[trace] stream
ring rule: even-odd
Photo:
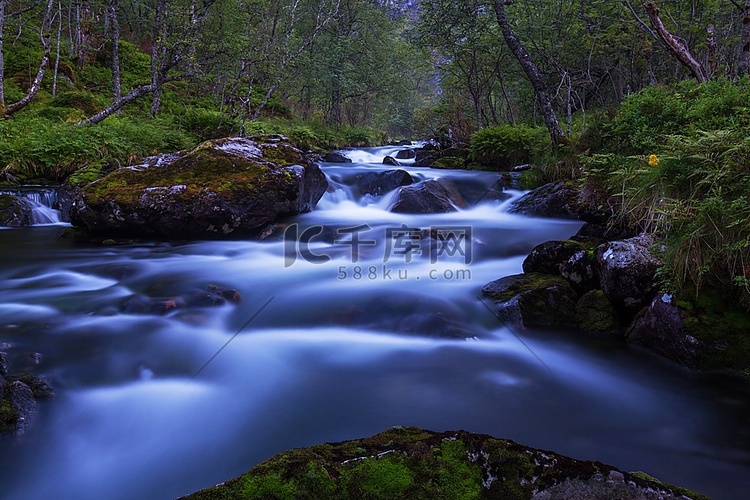
[[[34,422],[21,438],[0,437],[0,499],[169,499],[227,480],[285,449],[369,436],[395,425],[484,433],[581,459],[598,460],[628,471],[642,470],[658,478],[721,499],[743,498],[750,488],[750,384],[720,375],[693,373],[620,341],[567,332],[516,333],[503,326],[478,297],[483,284],[519,272],[528,252],[540,242],[571,237],[581,225],[574,221],[529,218],[504,211],[521,192],[510,191],[511,201],[494,195],[498,174],[404,166],[416,179],[447,178],[456,184],[472,207],[449,214],[407,215],[387,212],[393,193],[360,196],[353,185],[356,174],[396,168],[382,165],[382,158],[403,148],[387,147],[345,152],[356,161],[351,164],[321,164],[332,185],[314,212],[294,217],[266,240],[93,245],[58,237],[60,224],[0,230],[0,348],[8,353],[13,370],[46,375],[56,388],[56,398],[39,404]],[[240,302],[211,303],[190,301],[217,288],[238,291]]]

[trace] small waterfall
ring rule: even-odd
[[[44,225],[57,224],[61,223],[59,208],[59,202],[58,189],[54,188],[32,187],[24,187],[12,190],[0,190],[0,195],[10,195],[22,199],[28,207],[30,212],[29,219],[30,225]]]

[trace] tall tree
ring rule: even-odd
[[[541,113],[549,132],[551,140],[554,145],[559,144],[565,135],[558,121],[543,79],[534,61],[514,33],[506,13],[505,6],[513,4],[513,0],[493,0],[493,3],[497,21],[502,31],[506,44],[523,69],[534,90],[535,96]]]
[[[54,0],[47,0],[46,7],[43,16],[40,29],[40,37],[43,48],[43,55],[38,68],[37,73],[30,86],[25,96],[15,103],[7,105],[4,110],[4,116],[9,117],[30,103],[41,88],[43,78],[49,63],[51,48],[51,28],[53,21],[53,10]]]
[[[660,11],[655,2],[649,1],[645,1],[644,6],[651,24],[672,55],[678,59],[690,72],[699,82],[707,82],[709,78],[703,66],[698,62],[684,42],[673,35],[665,26],[660,15]]]
[[[740,55],[738,67],[738,71],[739,75],[743,75],[750,74],[750,0],[746,0],[743,9],[740,22],[741,30],[740,51]]]

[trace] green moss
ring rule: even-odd
[[[709,500],[709,497],[683,487],[671,485],[660,480],[642,471],[631,472],[631,475],[639,479],[661,485],[672,490],[675,494],[695,500]]]
[[[683,299],[676,303],[682,310],[683,323],[688,332],[702,343],[705,348],[700,350],[697,363],[698,368],[707,370],[724,369],[744,370],[750,368],[750,314],[724,293],[714,289],[704,288],[697,298],[689,300]]]
[[[466,165],[465,159],[463,158],[450,156],[446,156],[441,158],[432,163],[431,167],[435,168],[446,169],[464,169]]]
[[[542,273],[526,273],[518,276],[516,280],[509,280],[508,285],[505,289],[496,293],[492,293],[487,296],[495,300],[503,302],[511,299],[515,296],[527,292],[532,292],[556,286],[570,288],[569,283],[561,277]]]
[[[576,323],[581,330],[591,333],[622,336],[624,329],[621,323],[618,315],[612,305],[601,290],[593,290],[585,294],[581,297],[576,305]]]
[[[4,434],[13,430],[19,417],[18,412],[11,407],[10,403],[7,399],[3,399],[0,405],[0,434]]]
[[[280,500],[295,499],[296,486],[294,481],[290,481],[284,480],[279,472],[274,472],[268,474],[257,476],[245,476],[243,479],[243,486],[241,492],[244,498],[260,499],[271,498]]]
[[[348,498],[358,498],[362,499],[373,498],[404,498],[406,493],[414,481],[414,475],[402,454],[393,453],[379,457],[369,457],[353,463],[350,467],[341,469],[342,475],[340,479],[341,485]]]
[[[439,494],[438,498],[453,499],[480,499],[482,494],[482,473],[479,465],[470,462],[467,455],[466,444],[460,440],[445,440],[435,451],[438,466],[435,470],[436,479],[435,483],[438,487]]]

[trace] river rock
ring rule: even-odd
[[[404,149],[397,152],[395,158],[398,159],[414,159],[416,156],[416,152],[412,149]]]
[[[259,143],[243,138],[229,138],[204,142],[193,149],[147,158],[142,165],[122,168],[84,187],[78,194],[71,210],[71,222],[96,234],[101,234],[188,239],[195,238],[237,237],[255,234],[278,218],[312,210],[328,186],[325,176],[316,164],[287,142]]]
[[[32,214],[32,204],[24,198],[15,196],[8,194],[0,194],[0,227],[19,227],[33,225]]]
[[[339,151],[331,151],[327,155],[323,157],[322,161],[330,163],[352,163],[351,159],[343,153]]]
[[[750,314],[731,297],[720,291],[703,287],[697,297],[693,293],[686,297],[677,297],[662,293],[658,294],[644,311],[635,319],[627,333],[627,342],[644,347],[665,357],[690,368],[701,370],[730,370],[743,375],[750,369],[750,343],[747,338],[750,333]]]
[[[3,352],[0,352],[0,376],[7,376],[8,374],[8,368],[7,353]]]
[[[19,381],[15,381],[8,384],[5,390],[6,396],[0,411],[0,432],[7,433],[12,433],[18,436],[22,435],[28,427],[36,411],[36,402],[32,390],[25,384]]]
[[[624,240],[608,242],[599,246],[596,251],[597,267],[601,288],[608,299],[620,312],[631,318],[640,310],[651,302],[656,292],[655,272],[661,263],[648,251],[654,240],[646,235]]]
[[[397,159],[396,159],[391,156],[385,156],[382,163],[385,165],[396,166],[400,166],[400,164]]]
[[[567,281],[560,277],[539,273],[527,273],[508,276],[489,283],[482,288],[481,293],[494,301],[494,312],[508,327],[520,329],[539,328],[564,329],[576,327],[575,309],[578,296]]]
[[[404,170],[399,169],[395,170],[390,170],[379,172],[366,172],[358,174],[354,177],[354,185],[361,195],[370,194],[368,195],[380,196],[399,187],[411,185],[414,181],[410,174]]]
[[[466,208],[468,205],[453,184],[442,179],[432,179],[412,185],[400,188],[396,195],[393,203],[389,208],[389,212],[400,213],[415,213],[420,214],[453,212],[460,208]]]
[[[367,438],[286,451],[255,466],[244,475],[182,498],[194,500],[241,498],[311,498],[342,499],[365,498],[375,499],[418,498],[454,499],[473,498],[502,499],[594,499],[703,500],[707,497],[686,489],[666,484],[642,473],[629,473],[599,462],[576,460],[553,452],[531,448],[511,441],[463,431],[433,432],[416,428],[395,427],[387,431]]]
[[[21,382],[30,388],[35,399],[52,399],[55,395],[55,390],[47,377],[42,375],[25,374],[25,375],[10,377]]]
[[[581,189],[574,183],[561,181],[544,185],[528,193],[515,202],[510,208],[508,212],[540,217],[575,219],[597,223],[605,222],[610,218],[611,212],[600,208],[582,195]]]
[[[583,245],[576,241],[570,240],[558,241],[554,240],[542,243],[533,248],[530,253],[523,262],[522,266],[525,273],[537,272],[555,275],[560,275],[562,266],[574,255],[578,252],[583,250]]]
[[[651,303],[644,313],[634,321],[627,334],[627,341],[632,344],[639,345],[692,369],[697,368],[697,357],[700,342],[684,327],[683,321],[678,307],[672,303],[672,296],[667,294],[659,294]]]
[[[586,250],[580,250],[575,253],[561,266],[560,271],[561,276],[567,280],[579,294],[582,294],[595,289],[599,287],[599,281],[597,271],[597,265],[594,252]]]

